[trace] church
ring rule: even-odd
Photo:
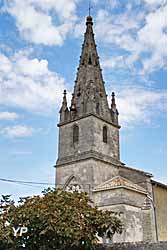
[[[86,22],[86,30],[81,55],[70,106],[67,103],[66,90],[64,94],[62,105],[60,110],[59,133],[58,158],[56,164],[56,185],[63,187],[66,190],[78,190],[87,192],[96,205],[103,210],[110,210],[118,213],[124,225],[124,229],[122,235],[114,235],[112,242],[167,241],[167,185],[154,181],[152,174],[126,166],[120,159],[120,149],[119,136],[120,126],[118,117],[119,113],[117,109],[115,93],[112,93],[111,104],[108,103],[103,77],[93,31],[93,21],[91,16],[88,16]]]

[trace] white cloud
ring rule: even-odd
[[[29,0],[30,3],[35,5],[39,7],[44,11],[48,10],[52,10],[52,9],[56,11],[56,12],[61,18],[66,19],[74,19],[75,17],[74,12],[75,14],[76,8],[76,4],[80,1],[78,0],[44,0],[39,0],[33,1],[35,0]]]
[[[32,112],[36,112],[45,115],[52,112],[61,99],[65,84],[64,79],[56,73],[49,70],[48,67],[48,60],[39,60],[36,58],[31,59],[29,53],[26,51],[22,51],[8,58],[0,53],[0,61],[6,61],[6,65],[0,68],[0,105],[5,105],[15,107],[19,107]]]
[[[167,3],[167,0],[144,0],[145,3],[151,5],[162,5]]]
[[[116,0],[108,0],[108,1],[112,8],[114,8],[119,5],[119,2]]]
[[[1,60],[0,67],[0,75],[2,73],[6,73],[6,74],[10,72],[11,70],[11,62],[10,61],[5,55],[1,54],[0,55],[0,62]]]
[[[166,65],[166,61],[163,55],[164,54],[159,53],[155,53],[149,58],[147,58],[143,60],[143,69],[140,71],[141,75],[145,75],[147,73],[151,73],[158,70],[158,69],[162,68]]]
[[[99,10],[97,17],[96,28],[96,33],[99,39],[104,43],[110,45],[110,49],[112,49],[117,53],[110,58],[105,59],[104,65],[109,68],[117,67],[128,68],[133,68],[136,62],[140,62],[142,66],[141,72],[140,70],[135,71],[145,75],[151,73],[167,66],[167,59],[166,61],[167,53],[167,31],[166,33],[167,25],[167,6],[165,0],[163,5],[158,8],[158,7],[153,10],[151,9],[147,11],[143,9],[135,10],[131,8],[127,8],[126,11],[119,14],[115,14],[111,15],[109,11],[103,10]]]
[[[102,67],[105,68],[110,68],[108,69],[113,68],[121,68],[125,66],[126,62],[126,60],[124,56],[120,55],[120,56],[111,57],[111,58],[103,60],[102,63]]]
[[[149,14],[146,18],[146,23],[144,27],[138,32],[139,43],[142,44],[143,51],[146,51],[151,52],[151,56],[146,58],[143,62],[143,72],[141,73],[148,73],[159,69],[166,65],[167,48],[166,43],[167,45],[167,32],[166,34],[165,30],[167,27],[167,6],[165,6]]]
[[[7,112],[0,112],[0,120],[14,120],[19,118],[19,115],[14,112],[10,112],[6,111]]]
[[[128,10],[126,13],[122,13],[118,15],[110,15],[109,11],[100,10],[98,13],[97,17],[96,26],[96,33],[101,42],[110,45],[110,49],[114,49],[118,53],[115,57],[122,56],[123,62],[124,60],[123,53],[124,51],[126,54],[126,58],[132,57],[136,59],[134,60],[137,60],[142,49],[141,45],[137,42],[135,37],[134,34],[137,34],[138,29],[139,31],[141,21],[143,17],[142,13],[139,13],[134,16],[133,11]]]
[[[3,128],[0,132],[0,133],[6,137],[14,139],[15,138],[20,138],[29,137],[33,135],[34,131],[34,129],[33,128],[22,125],[17,125],[15,126],[11,126],[10,128],[10,126]]]
[[[130,86],[131,87],[124,87],[124,89],[117,91],[119,95],[117,99],[118,108],[120,113],[120,124],[125,128],[133,127],[139,124],[150,123],[152,119],[152,118],[156,118],[154,117],[160,114],[159,113],[167,110],[167,91],[159,91],[142,88],[138,87],[134,87]]]
[[[84,36],[83,35],[85,31],[85,20],[82,20],[82,22],[76,24],[74,28],[74,35],[76,38],[80,38]]]
[[[30,59],[24,56],[25,55],[21,56],[19,55],[15,57],[17,58],[18,56],[18,60],[15,65],[16,71],[25,76],[34,77],[40,77],[48,74],[48,61],[46,60],[40,60],[40,62],[37,58],[33,59]]]
[[[68,34],[72,30],[76,17],[75,13],[76,7],[78,0],[38,0],[34,1],[30,0],[7,0],[7,6],[6,11],[8,11],[11,15],[15,17],[17,26],[23,38],[29,41],[37,44],[52,45],[61,45]],[[58,19],[56,23],[51,14],[52,11],[57,19]]]
[[[117,50],[117,58],[123,51],[127,53],[125,58],[122,55],[122,62],[119,61],[120,66],[124,68],[132,68],[139,60],[143,67],[140,73],[144,74],[148,74],[160,68],[164,68],[167,64],[165,58],[167,55],[167,50],[166,46],[167,42],[167,34],[165,30],[167,27],[167,0],[152,0],[128,1],[124,4],[125,7],[121,13],[117,14],[111,12],[111,6],[119,5],[122,1],[108,0],[104,0],[110,4],[106,5],[106,10],[100,9],[97,15],[97,19],[95,23],[97,37],[103,42],[108,44]],[[21,0],[7,0],[7,11],[16,18],[16,23],[18,28],[24,39],[37,44],[52,45],[61,45],[64,41],[70,32],[77,37],[81,37],[85,29],[85,22],[80,23],[76,23],[77,17],[76,13],[77,5],[83,0]],[[132,7],[134,3],[138,3],[136,9]],[[155,6],[155,8],[146,8],[146,6]],[[149,52],[149,56],[144,57],[142,56]],[[121,49],[120,54],[117,49]],[[114,66],[110,63],[112,68]]]
[[[129,44],[132,45],[129,41],[135,41],[134,39],[129,32],[133,30],[133,31],[137,31],[140,26],[140,22],[142,18],[142,17],[141,13],[137,14],[135,20],[134,18],[133,11],[131,14],[129,9],[126,13],[123,13],[115,15],[111,15],[108,11],[104,10],[99,10],[97,15],[96,26],[96,30],[97,36],[101,39],[103,38],[106,43],[112,43],[117,45],[123,48],[128,50],[130,49]],[[131,49],[135,46],[136,46],[136,42]]]

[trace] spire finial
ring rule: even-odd
[[[67,107],[67,102],[66,95],[67,93],[65,89],[63,95],[64,95],[63,98],[63,106],[66,107]]]
[[[63,95],[64,93],[64,98],[66,95],[66,91],[65,89]]]
[[[74,93],[72,93],[72,97],[70,110],[72,111],[76,111],[76,107],[74,99]]]
[[[114,124],[119,125],[118,121],[118,117],[119,113],[117,109],[115,98],[115,94],[116,93],[112,92],[112,96],[111,109],[112,120]]]
[[[62,113],[64,110],[65,112],[67,108],[68,110],[67,103],[66,94],[66,90],[64,90],[63,95],[63,100],[61,108],[59,112]]]
[[[88,16],[87,18],[86,25],[90,24],[93,25],[93,20],[91,16]]]
[[[93,7],[91,5],[91,0],[89,0],[89,16],[91,16],[91,10]]]
[[[116,109],[115,95],[114,91],[113,93],[112,91],[112,101],[111,105],[112,109]]]
[[[91,5],[91,0],[89,0],[89,15],[87,16],[87,20],[86,25],[90,24],[93,25],[93,21],[91,15],[91,10],[93,7]]]

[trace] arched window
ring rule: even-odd
[[[79,139],[79,127],[76,125],[74,125],[73,130],[73,143],[78,143]]]
[[[103,128],[103,142],[106,143],[107,143],[107,138],[108,140],[107,135],[107,127],[105,125]]]

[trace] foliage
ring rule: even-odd
[[[112,212],[106,211],[101,211],[94,207],[86,193],[79,193],[77,192],[71,193],[60,190],[53,190],[49,189],[44,191],[42,196],[38,196],[23,198],[21,198],[18,205],[11,201],[9,196],[3,196],[0,205],[0,249],[13,249],[22,249],[23,244],[26,250],[51,249],[66,250],[75,249],[92,249],[93,244],[97,241],[97,236],[103,237],[106,233],[108,238],[111,238],[115,232],[121,233],[122,225],[119,219]],[[28,232],[20,237],[21,236],[14,237],[13,227],[16,228],[20,225],[28,228]]]

